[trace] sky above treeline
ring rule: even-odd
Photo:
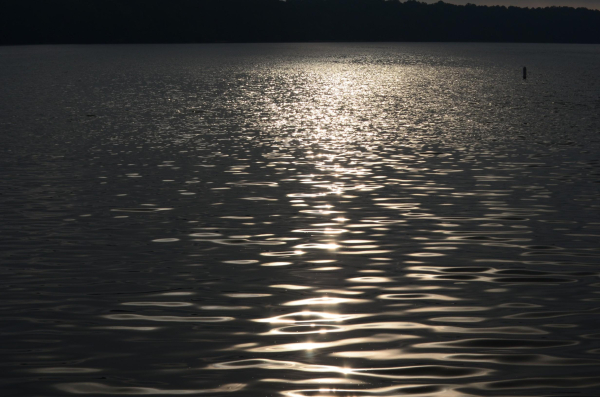
[[[498,5],[524,7],[549,7],[554,6],[583,7],[591,9],[600,9],[600,0],[442,0],[447,3],[463,5],[469,3],[479,5],[485,5],[489,6]],[[434,3],[439,0],[418,0],[428,3]]]

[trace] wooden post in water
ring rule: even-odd
[[[523,67],[523,79],[525,80],[527,77],[527,68],[525,67]]]

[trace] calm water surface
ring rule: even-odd
[[[594,396],[600,393],[600,46],[445,44],[298,44],[290,45],[87,46],[0,47],[0,231],[1,395],[6,396],[134,395],[323,396]],[[522,80],[521,67],[528,66],[529,79]]]

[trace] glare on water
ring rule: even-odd
[[[3,134],[0,176],[1,285],[3,390],[14,396],[116,395],[361,396],[468,396],[597,394],[599,390],[598,278],[600,82],[600,46],[472,44],[226,44],[178,46],[103,46],[13,47],[0,49],[0,112]],[[526,62],[530,76],[524,82],[519,72]]]

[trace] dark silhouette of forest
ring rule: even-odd
[[[430,4],[414,1],[380,0],[98,0],[1,0],[0,5],[0,44],[121,43],[286,42],[337,41],[440,41],[509,42],[600,43],[600,11],[581,8],[557,7],[540,8],[494,7],[469,5],[459,6],[441,2]]]

